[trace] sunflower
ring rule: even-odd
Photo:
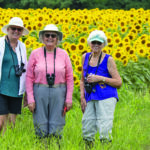
[[[114,32],[113,35],[114,38],[119,37],[120,37],[120,36],[118,32]]]
[[[137,50],[137,54],[142,57],[145,57],[146,53],[146,49],[143,47],[139,47]]]
[[[84,37],[80,37],[79,39],[79,43],[86,43],[86,38]]]
[[[27,25],[26,28],[30,31],[34,30],[33,29],[31,25]]]
[[[122,27],[126,26],[126,22],[124,22],[123,20],[119,22],[120,26]]]
[[[132,57],[132,55],[135,55],[135,50],[134,49],[130,49],[128,52],[129,56]]]
[[[133,55],[130,59],[135,62],[139,61],[138,60],[138,57],[135,55]]]
[[[108,44],[112,42],[112,40],[109,36],[107,39]],[[107,34],[107,36],[108,36],[108,35]]]
[[[64,25],[62,27],[62,32],[66,33],[67,35],[69,33],[69,29],[68,26]]]
[[[123,62],[124,67],[125,66],[128,64],[128,59],[123,59],[122,64]]]
[[[27,49],[28,48],[31,46],[31,41],[27,39],[26,39],[24,43],[25,43]]]
[[[73,51],[71,52],[76,51],[77,48],[75,44],[73,43],[71,44],[70,45],[70,51]]]
[[[75,68],[76,67],[80,65],[81,65],[81,63],[80,59],[78,59],[74,61]]]
[[[150,54],[146,56],[148,57],[147,58],[150,60]]]
[[[121,38],[119,37],[118,37],[114,38],[114,40],[115,44],[119,45],[121,42]]]
[[[79,66],[75,66],[75,72],[81,74],[82,70],[82,65],[77,65]]]
[[[70,29],[71,32],[76,32],[77,28],[77,26],[76,25],[72,25]]]
[[[141,42],[142,45],[145,45],[146,41],[146,39],[142,39]]]
[[[116,50],[118,51],[113,52],[113,58],[116,60],[121,60],[122,55],[121,50]]]
[[[147,53],[149,56],[150,52],[150,48],[147,48]]]
[[[68,47],[69,43],[67,42],[63,42],[65,43],[62,43],[63,48],[66,49]]]
[[[104,47],[102,50],[103,52],[107,54],[111,54],[112,53],[112,49],[107,47]]]
[[[137,34],[131,33],[130,33],[127,35],[131,41],[135,39],[136,35]]]
[[[77,46],[79,51],[83,51],[85,48],[85,44],[83,43],[79,43]]]
[[[146,47],[149,48],[150,48],[150,42],[146,42]]]
[[[102,30],[103,31],[104,30],[104,26],[100,26],[99,25],[98,30]]]
[[[130,51],[131,47],[131,45],[127,45],[126,44],[125,49],[126,52]]]
[[[73,77],[75,83],[76,82],[78,81],[78,76],[77,75],[73,73]]]
[[[36,30],[37,28],[36,24],[35,26],[34,24],[32,27],[33,30]]]
[[[121,33],[123,33],[123,34],[127,32],[127,27],[125,26],[124,25],[121,29]]]
[[[42,20],[43,22],[43,15],[39,15],[38,17],[37,15],[37,20],[41,22]]]
[[[141,32],[142,28],[140,24],[137,24],[135,27],[135,28],[139,34]]]
[[[42,22],[38,21],[36,23],[38,31],[39,30],[41,30],[44,26]]]
[[[75,83],[74,81],[74,85],[77,87],[79,87],[80,83],[80,82],[79,78],[78,81],[77,79]]]
[[[88,26],[83,25],[82,27],[81,25],[82,31],[83,32],[87,32],[88,30]]]
[[[123,40],[123,42],[128,43],[130,42],[130,40],[128,36],[126,36]]]
[[[78,58],[76,53],[71,53],[71,57],[70,57],[73,62],[75,62],[77,59]]]

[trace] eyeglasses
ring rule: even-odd
[[[10,27],[12,31],[16,31],[16,29],[19,33],[20,32],[24,29],[22,28]]]
[[[56,38],[57,36],[57,34],[47,34],[49,33],[43,35],[47,38],[49,38],[51,35],[52,38]]]
[[[90,42],[94,45],[97,44],[98,45],[102,45],[102,42],[96,41],[95,41]]]

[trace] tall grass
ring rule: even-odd
[[[145,92],[135,92],[131,90],[125,85],[120,89],[118,90],[119,96],[119,101],[116,106],[114,122],[113,131],[113,139],[112,143],[106,144],[101,144],[99,140],[99,134],[97,133],[95,137],[96,138],[93,150],[149,150],[150,148],[150,94],[148,90]],[[59,149],[57,143],[55,139],[51,142],[44,140],[39,140],[35,138],[31,112],[29,112],[27,108],[23,108],[22,115],[19,115],[16,121],[16,126],[13,130],[9,127],[3,137],[0,137],[0,150],[44,150],[46,149],[55,150]],[[62,150],[85,150],[85,145],[82,139],[82,129],[81,131],[82,123],[81,125],[82,114],[79,102],[80,101],[74,98],[73,107],[71,111],[67,113],[66,118],[66,125],[64,129],[64,135],[61,141],[60,140],[60,145]]]

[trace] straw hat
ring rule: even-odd
[[[93,41],[98,41],[104,43],[104,46],[108,45],[107,44],[107,38],[104,32],[100,30],[95,30],[91,32],[87,40],[88,44],[91,45],[89,44]]]
[[[3,33],[8,34],[7,29],[9,26],[17,26],[23,28],[23,33],[21,34],[25,35],[29,34],[29,31],[24,27],[22,19],[18,17],[12,17],[14,18],[10,19],[9,24],[8,24],[4,26],[3,25],[2,31]]]
[[[58,40],[60,41],[58,42],[62,41],[63,35],[63,33],[58,30],[57,26],[56,26],[53,24],[50,24],[46,25],[44,29],[39,32],[39,38],[42,43],[43,41],[42,40],[42,36],[44,32],[49,31],[53,31],[57,33],[59,38]]]

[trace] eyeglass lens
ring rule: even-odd
[[[45,34],[45,37],[48,38],[51,36],[52,38],[56,38],[58,36],[55,34]]]
[[[102,45],[102,43],[98,41],[93,41],[91,42],[93,45],[97,44],[98,45]]]
[[[16,31],[16,29],[19,33],[20,32],[24,29],[21,28],[11,27],[10,26],[11,30]]]

